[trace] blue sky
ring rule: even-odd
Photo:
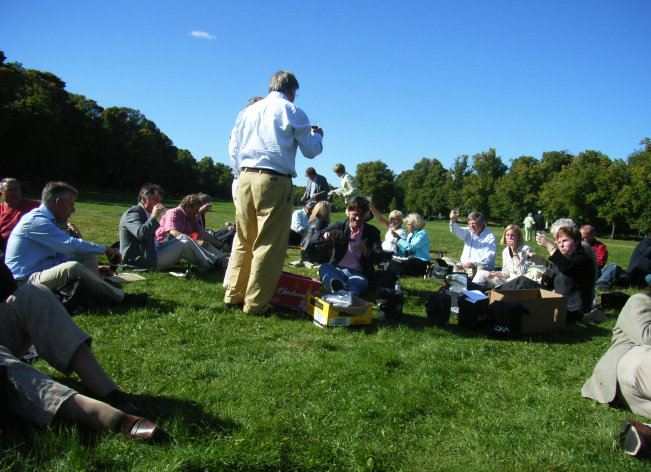
[[[159,126],[179,148],[188,149],[197,160],[209,155],[217,162],[228,163],[228,139],[236,116],[251,96],[267,94],[269,78],[279,69],[293,70],[301,85],[296,103],[312,118],[319,118],[325,133],[323,154],[312,161],[296,156],[300,184],[305,167],[312,165],[334,183],[333,165],[342,161],[351,171],[358,163],[382,159],[396,174],[409,169],[423,157],[439,159],[447,168],[459,154],[472,155],[494,147],[505,163],[524,154],[540,159],[544,151],[567,150],[574,154],[592,148],[614,158],[626,158],[644,137],[651,136],[651,33],[651,1],[477,1],[349,2],[175,1],[0,1],[0,48],[9,59],[30,68],[52,72],[67,82],[67,90],[96,100],[102,107],[121,106],[137,109]]]

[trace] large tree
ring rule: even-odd
[[[495,185],[498,179],[505,174],[507,167],[502,161],[500,157],[496,155],[495,149],[490,148],[488,152],[479,153],[472,156],[472,174],[466,180],[464,187],[466,195],[466,205],[470,211],[478,211],[484,214],[487,219],[491,217],[491,210],[489,204],[489,197],[493,194]]]
[[[356,180],[360,191],[363,196],[367,195],[372,197],[375,206],[381,211],[387,211],[391,202],[394,197],[394,184],[395,174],[384,162],[377,160],[358,164],[356,168]]]

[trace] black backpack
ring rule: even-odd
[[[392,319],[400,317],[403,313],[404,293],[395,289],[387,288],[379,288],[377,291],[381,299],[379,307],[380,314],[380,318],[388,318]]]
[[[438,327],[443,327],[449,324],[451,305],[451,296],[447,293],[437,293],[430,294],[430,297],[426,305],[427,320],[428,324],[432,324]]]

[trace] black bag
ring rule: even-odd
[[[82,278],[77,278],[77,279],[69,283],[57,290],[53,290],[54,295],[59,299],[71,316],[82,313],[86,311],[94,309],[96,305],[95,299],[86,284]]]
[[[617,310],[621,310],[627,301],[631,297],[623,292],[612,292],[608,293],[601,294],[601,303],[602,307]]]
[[[389,270],[378,270],[373,273],[372,278],[371,284],[374,288],[378,289],[383,288],[387,288],[394,289],[398,276],[396,272],[392,270],[388,269]]]
[[[438,327],[444,327],[449,323],[451,306],[451,296],[447,293],[433,293],[426,304],[427,322],[435,325]]]
[[[7,368],[4,364],[0,364],[0,404],[5,405],[5,406],[0,408],[0,435],[8,430],[8,401],[9,384],[7,376]]]
[[[433,264],[430,265],[429,278],[436,279],[445,280],[445,276],[453,272],[453,267],[447,264],[444,260],[439,258],[434,260]]]
[[[496,288],[497,291],[506,290],[529,289],[539,289],[548,290],[545,286],[535,281],[524,276],[519,276],[512,280],[507,282],[500,286]]]
[[[489,302],[489,298],[487,298],[473,302],[472,302],[466,297],[460,294],[458,301],[458,306],[459,310],[458,317],[458,322],[459,326],[472,330],[475,330],[483,326],[488,320]]]
[[[495,336],[514,338],[520,335],[522,327],[522,318],[523,314],[528,314],[521,304],[516,302],[512,303],[500,301],[494,301],[489,307],[489,333]]]
[[[397,318],[403,315],[404,294],[403,292],[389,288],[379,288],[378,292],[381,298],[379,307],[380,315],[379,313],[380,318]]]
[[[389,263],[389,268],[394,271],[400,273],[401,276],[410,276],[421,277],[427,273],[428,262],[421,259],[410,256],[405,259],[399,259],[393,258]]]
[[[230,230],[226,228],[224,228],[215,233],[215,237],[223,243],[227,244],[230,247],[234,246],[233,245],[233,240],[236,233],[236,230]]]

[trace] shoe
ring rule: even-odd
[[[624,448],[626,453],[632,456],[639,457],[651,457],[651,427],[647,424],[636,421],[629,418],[625,422],[620,433],[620,438],[624,438]]]
[[[290,266],[295,267],[300,267],[304,265],[305,264],[301,261],[293,261],[289,263]]]
[[[332,279],[330,283],[330,289],[332,293],[337,293],[337,292],[345,289],[343,282],[337,279]]]
[[[34,361],[40,358],[40,357],[36,350],[34,346],[32,345],[22,357],[22,361],[27,364],[31,365]]]
[[[307,261],[302,264],[302,265],[309,269],[312,269],[313,267],[313,263]]]
[[[148,299],[148,293],[144,292],[143,293],[135,294],[125,293],[125,296],[121,304],[130,304],[138,306],[143,306],[147,305]]]
[[[243,310],[244,304],[244,302],[239,302],[241,303],[224,303],[224,308],[227,309],[236,309]]]
[[[138,439],[147,442],[157,443],[169,440],[170,436],[155,424],[148,419],[125,414],[119,418],[114,427],[114,431],[123,435],[129,439]]]
[[[609,284],[596,284],[596,288],[597,292],[602,293],[611,291],[610,286]]]

